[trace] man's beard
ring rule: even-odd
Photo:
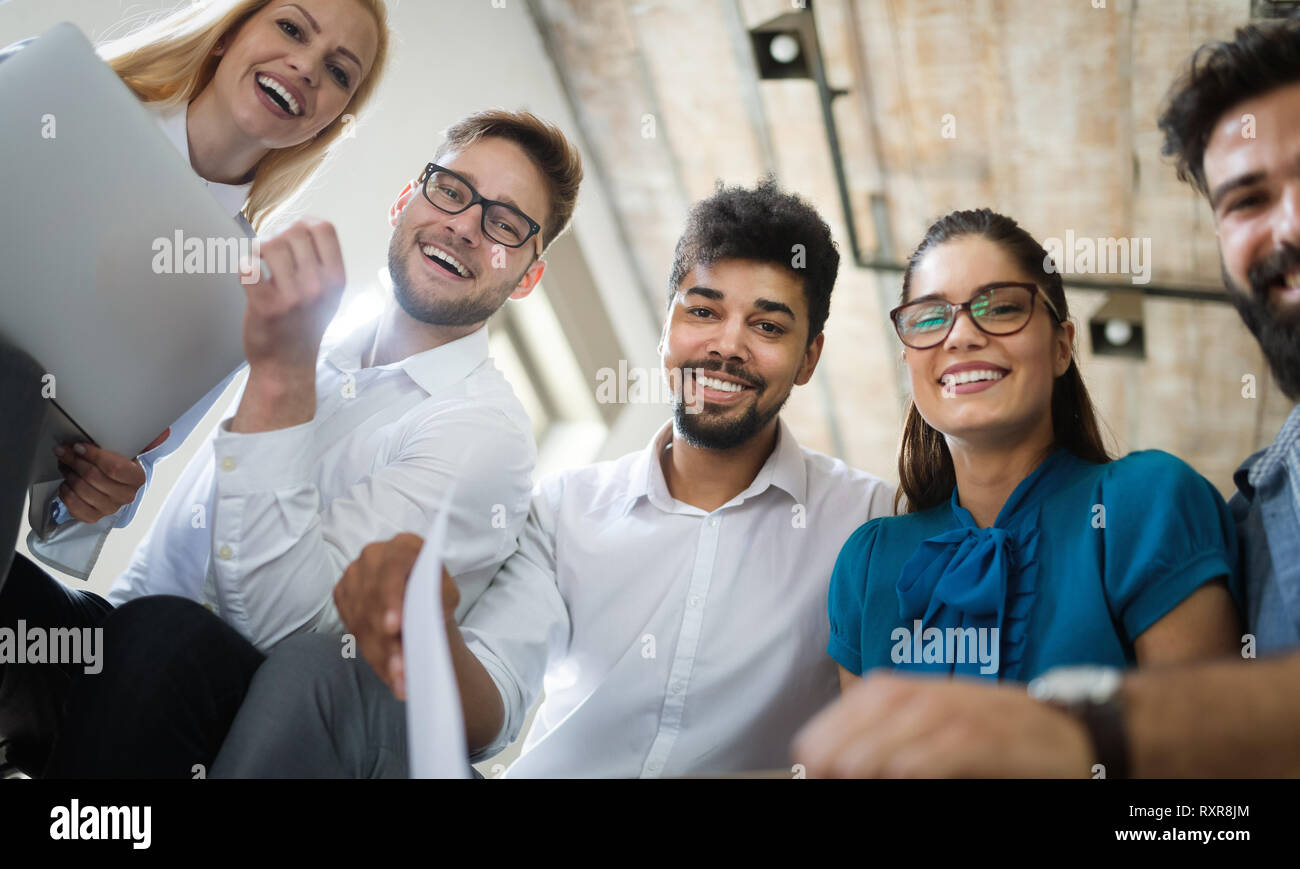
[[[681,371],[720,371],[742,380],[755,388],[755,399],[742,414],[735,418],[719,419],[720,415],[728,412],[722,406],[703,401],[699,396],[699,382],[693,385],[695,401],[700,403],[697,411],[693,411],[686,405],[684,377],[679,391],[674,391],[673,408],[676,429],[688,444],[695,448],[722,451],[734,449],[743,445],[760,433],[779,412],[789,398],[790,391],[774,406],[767,411],[759,412],[758,401],[767,385],[764,379],[737,366],[729,366],[713,360],[682,365]]]
[[[1223,266],[1223,277],[1231,301],[1247,327],[1255,337],[1282,392],[1291,400],[1300,400],[1300,308],[1278,311],[1269,307],[1270,286],[1288,272],[1300,267],[1300,248],[1284,244],[1283,249],[1256,263],[1248,270],[1249,292],[1237,286]]]
[[[394,233],[389,250],[388,264],[396,300],[409,317],[431,325],[455,327],[468,326],[485,321],[501,307],[522,278],[527,268],[513,279],[485,289],[474,296],[451,299],[422,298],[415,290],[404,253],[415,243],[413,239],[399,239],[400,233]]]

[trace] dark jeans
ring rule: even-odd
[[[27,628],[102,627],[98,673],[86,673],[83,665],[25,664],[0,665],[0,736],[12,742],[8,758],[26,772],[41,771],[46,778],[165,778],[206,776],[263,655],[224,621],[191,600],[169,596],[141,597],[115,609],[95,594],[66,588],[20,555],[0,595],[0,627],[13,627],[22,618]]]
[[[85,673],[81,663],[0,663],[0,740],[7,742],[7,760],[32,776],[43,770],[51,749],[60,732],[64,708],[72,683]],[[113,608],[102,598],[90,592],[69,588],[46,574],[31,561],[21,555],[15,555],[6,580],[0,586],[0,628],[17,633],[18,621],[24,621],[24,635],[31,628],[99,628]],[[15,643],[24,643],[26,638],[14,635]]]
[[[0,339],[0,406],[3,410],[4,422],[0,429],[0,589],[8,573],[20,530],[24,501],[30,484],[36,451],[40,446],[40,436],[49,405],[42,395],[42,379],[46,371],[31,357]]]

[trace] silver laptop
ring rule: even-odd
[[[233,252],[250,248],[242,229],[211,195],[151,116],[74,25],[62,23],[0,64],[0,280],[0,335],[31,355],[48,373],[43,385],[53,410],[38,456],[37,481],[58,478],[57,464],[49,451],[56,441],[86,440],[131,457],[243,362],[242,327],[245,298]]]

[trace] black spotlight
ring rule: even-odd
[[[786,30],[753,30],[750,34],[761,79],[812,78],[813,74],[807,48],[798,29]]]
[[[1093,354],[1100,356],[1120,356],[1140,359],[1145,358],[1144,328],[1142,323],[1120,318],[1101,319],[1093,318],[1089,323]]]
[[[1101,356],[1113,356],[1145,359],[1144,318],[1143,296],[1139,293],[1118,291],[1108,293],[1106,300],[1089,318],[1089,332],[1093,354]]]

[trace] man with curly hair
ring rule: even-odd
[[[881,480],[798,445],[778,414],[793,389],[810,381],[819,360],[839,256],[825,223],[810,206],[768,180],[752,189],[723,188],[694,207],[676,251],[660,348],[664,369],[674,373],[674,415],[639,453],[548,477],[537,486],[521,542],[460,626],[447,622],[472,757],[487,759],[515,740],[544,683],[546,696],[511,776],[648,777],[713,774],[789,767],[788,744],[796,729],[839,693],[835,664],[823,653],[829,636],[824,602],[836,552],[859,524],[891,512],[892,489]],[[371,666],[339,658],[337,639],[306,636],[284,642],[261,669],[212,771],[215,776],[404,776],[407,772],[400,610],[405,583],[423,541],[402,534],[363,553],[335,589],[341,615]],[[454,610],[455,587],[444,574],[444,609]]]

